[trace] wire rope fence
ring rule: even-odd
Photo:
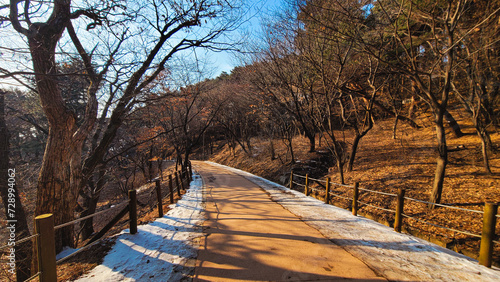
[[[480,239],[478,260],[481,265],[491,267],[493,257],[494,245],[500,245],[496,232],[497,218],[499,218],[497,203],[484,203],[484,210],[469,209],[447,204],[438,204],[405,196],[405,189],[398,189],[397,193],[392,193],[359,187],[358,183],[351,185],[332,182],[330,178],[322,179],[313,178],[308,175],[297,174],[292,171],[290,175],[289,189],[302,188],[306,196],[312,195],[328,204],[334,204],[352,210],[353,215],[357,216],[361,209],[365,210],[363,215],[370,216],[373,210],[383,213],[385,219],[384,224],[394,227],[395,232],[409,231],[414,227],[411,221],[417,222],[423,226],[433,227],[454,234],[451,239],[455,240],[455,235],[462,235],[475,240]],[[423,219],[426,210],[433,210],[437,208],[445,209],[447,214],[454,211],[460,219],[465,218],[478,221],[478,225],[482,223],[481,233],[468,230],[464,230],[438,222],[433,222]],[[405,213],[405,209],[416,205],[426,205],[418,208],[419,212]],[[332,197],[344,202],[332,202]],[[447,238],[451,237],[445,234],[439,234]],[[438,220],[434,218],[431,221]]]
[[[169,198],[168,203],[174,203],[174,192],[180,197],[182,190],[186,190],[192,180],[192,168],[188,165],[188,170],[183,172],[178,171],[169,175],[167,183],[168,189],[163,189],[159,178],[154,179],[155,187],[150,191],[150,196],[156,192],[156,201],[138,213],[137,190],[130,190],[128,193],[128,200],[122,202],[111,207],[77,219],[54,226],[54,216],[51,214],[40,215],[35,218],[35,223],[34,234],[20,240],[15,241],[16,246],[31,240],[34,241],[34,255],[38,263],[33,275],[25,281],[30,281],[38,278],[40,282],[49,281],[57,281],[57,265],[62,263],[74,257],[91,248],[106,239],[105,235],[123,218],[128,214],[128,218],[124,223],[129,223],[130,234],[137,233],[138,218],[150,213],[155,209],[158,209],[158,217],[163,217],[163,207],[165,199]],[[119,210],[113,217],[100,231],[95,233],[85,242],[81,242],[83,246],[65,257],[56,260],[55,245],[55,234],[56,230],[75,225],[85,220],[91,219],[97,216]],[[13,247],[9,243],[0,247],[0,251]]]

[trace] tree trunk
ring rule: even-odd
[[[397,118],[402,121],[406,123],[413,128],[418,129],[421,127],[414,121],[410,118],[402,115],[397,115]],[[396,113],[393,111],[389,109],[379,102],[378,101],[374,101],[374,106],[376,106],[381,110],[389,114],[396,116]]]
[[[182,167],[181,168],[183,175],[185,175],[188,171],[189,161],[190,163],[189,158],[191,154],[191,148],[186,148],[186,151],[184,155],[184,162]]]
[[[58,1],[54,5],[53,13],[46,23],[39,23],[31,25],[27,35],[33,66],[37,88],[43,110],[49,123],[49,132],[37,186],[37,195],[35,215],[50,213],[54,215],[55,224],[58,225],[73,220],[81,178],[81,154],[87,131],[83,130],[78,131],[76,120],[76,115],[67,109],[58,84],[57,77],[55,54],[56,46],[70,19],[70,1]],[[69,226],[56,231],[56,252],[60,252],[63,246],[74,246],[73,233],[73,227]]]
[[[460,126],[451,114],[447,111],[445,111],[444,114],[444,116],[448,124],[452,129],[454,133],[455,137],[459,138],[465,135],[463,133],[461,130]]]
[[[84,217],[92,214],[96,212],[96,209],[98,201],[98,196],[97,198],[92,195],[93,196],[83,198],[85,199],[83,205],[86,209],[81,213],[80,217]],[[82,220],[81,227],[81,232],[82,240],[85,240],[91,237],[94,232],[93,223],[93,218],[90,218],[83,221]]]
[[[248,153],[250,157],[253,157],[253,154],[251,142],[251,138],[246,138],[246,146],[248,150]]]
[[[440,111],[440,113],[437,113],[436,122],[435,127],[436,125],[437,147],[438,151],[437,164],[435,172],[435,176],[434,180],[432,193],[429,201],[433,203],[440,203],[442,194],[443,187],[445,176],[446,168],[448,161],[448,154],[446,138],[445,131],[443,123],[443,119],[444,111]],[[434,208],[434,205],[429,205],[430,208]]]
[[[291,159],[290,164],[295,164],[295,156],[293,148],[293,143],[292,139],[287,139],[287,146],[291,156]]]
[[[341,184],[345,184],[343,168],[343,165],[342,160],[341,160],[337,158],[336,162],[339,174],[339,179],[341,183]]]
[[[314,152],[316,151],[315,138],[315,134],[311,134],[310,132],[306,130],[305,133],[305,134],[309,140],[310,145],[309,150],[309,152]]]
[[[19,188],[16,181],[15,168],[10,166],[9,161],[9,132],[4,118],[5,114],[4,107],[5,106],[4,93],[0,91],[0,180],[0,192],[4,206],[8,227],[13,224],[15,228],[16,241],[30,236],[26,215],[21,201],[19,195]],[[24,281],[31,277],[32,241],[28,241],[20,245],[13,247],[15,250],[15,269],[17,281]],[[14,180],[14,182],[9,182],[9,178]],[[16,222],[9,222],[9,220],[16,220]]]
[[[411,101],[408,112],[408,117],[409,119],[413,119],[414,115],[415,102],[415,98],[416,97],[412,96]],[[416,90],[414,82],[412,80],[412,92],[414,93],[418,90]],[[397,117],[396,118],[397,120]]]
[[[51,128],[49,134],[41,170],[39,175],[35,215],[40,215],[50,213],[54,214],[55,224],[57,225],[74,220],[75,212],[80,177],[78,174],[81,163],[81,148],[74,148],[80,144],[73,144],[72,135],[72,131],[64,128]],[[56,230],[56,252],[60,252],[64,246],[74,247],[73,232],[73,227],[69,226],[64,228]],[[67,128],[70,130],[73,124],[69,123]]]
[[[492,174],[491,168],[489,163],[488,148],[488,141],[489,139],[491,143],[491,141],[485,129],[482,129],[478,127],[476,127],[476,131],[481,141],[482,154],[483,158],[483,164],[485,169],[488,174]]]
[[[396,114],[393,127],[393,138],[394,140],[397,139],[397,133],[398,117],[399,116],[396,112]]]
[[[353,166],[355,159],[357,151],[358,146],[360,141],[363,136],[364,135],[358,134],[356,134],[351,148],[351,152],[348,164],[347,171],[349,171],[349,172],[353,170]]]
[[[99,203],[100,194],[104,186],[105,182],[104,178],[106,169],[104,165],[101,167],[99,167],[97,175],[97,181],[95,181],[95,187],[91,189],[90,194],[84,197],[84,202],[83,207],[86,208],[80,215],[80,217],[84,217],[92,214],[96,212],[98,201]],[[81,224],[81,230],[82,240],[88,239],[95,232],[94,228],[93,217],[83,221]]]
[[[276,154],[274,146],[274,143],[271,137],[269,141],[270,143],[270,149],[271,157],[271,161],[274,161],[276,158]]]
[[[344,155],[344,151],[341,144],[337,141],[335,140],[333,135],[332,134],[333,144],[333,152],[332,152],[336,159],[336,163],[339,175],[339,179],[342,185],[343,183],[344,185],[344,173],[343,168],[344,164],[343,159]]]
[[[157,164],[159,176],[162,182],[164,180],[163,177],[163,164],[164,156],[162,153],[160,159],[157,160]]]

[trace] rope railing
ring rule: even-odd
[[[359,188],[359,190],[363,191],[370,192],[383,195],[394,197],[397,197],[397,194],[384,192],[372,190],[364,188]]]
[[[88,245],[83,247],[68,255],[56,261],[56,264],[59,264],[80,253],[84,251],[97,244],[98,243],[102,242],[105,238],[102,238]]]
[[[405,197],[405,199],[426,204],[433,205],[446,208],[458,210],[475,213],[481,214],[485,213],[482,211],[467,209],[453,206],[449,205],[439,204],[433,203],[426,201],[412,198],[408,197]],[[386,196],[397,197],[397,194],[378,191],[364,188],[359,188],[359,190],[378,194],[384,195]],[[353,188],[354,187],[350,185],[346,185],[335,183],[331,183],[331,186],[332,185],[349,188]],[[308,179],[319,181],[319,180],[311,178]],[[496,215],[497,218],[500,218],[500,215]],[[302,177],[299,175],[293,175],[295,176]],[[353,199],[348,199],[351,200]]]
[[[305,187],[305,185],[294,181],[292,181],[293,184],[303,187]]]
[[[32,235],[28,237],[22,239],[18,241],[16,241],[16,245],[19,244],[21,244],[30,240],[37,238],[39,235],[40,234],[35,234],[33,235]]]
[[[358,202],[358,203],[366,206],[371,207],[376,209],[385,211],[393,213],[396,212],[395,210],[387,209],[373,205],[370,204],[365,202],[359,201]]]
[[[111,208],[106,209],[84,217],[76,219],[72,221],[55,226],[54,229],[56,230],[79,222],[96,216],[114,209],[117,209],[129,203],[129,201],[127,200]],[[176,191],[180,188],[175,185],[176,187],[172,191]],[[163,199],[169,196],[170,192],[163,198]],[[153,192],[153,188],[150,193],[151,195]],[[172,178],[177,180],[177,177]],[[157,178],[154,179],[158,179],[158,176]],[[2,249],[1,246],[0,249]],[[183,181],[185,180],[180,180]]]
[[[352,200],[352,198],[346,197],[330,192],[329,194],[335,197],[343,199],[350,201]]]
[[[127,200],[113,207],[103,210],[87,216],[65,223],[55,226],[54,229],[55,230],[74,224],[79,222],[96,216],[112,210],[117,209],[120,207],[124,206],[127,204],[129,204],[129,201]]]
[[[500,214],[497,213],[497,204],[489,203],[485,203],[485,207],[484,211],[463,208],[451,205],[431,203],[427,201],[416,199],[409,197],[405,197],[405,189],[398,189],[398,194],[373,190],[359,187],[357,182],[354,186],[330,182],[330,178],[327,178],[328,181],[297,175],[292,172],[290,183],[302,186],[307,186],[304,192],[307,196],[309,191],[322,192],[326,192],[324,199],[325,203],[330,203],[330,196],[332,196],[353,202],[352,207],[352,213],[356,216],[360,205],[364,207],[369,207],[386,212],[394,214],[394,229],[397,233],[402,231],[402,218],[408,218],[427,225],[432,226],[456,233],[466,235],[475,238],[481,238],[481,251],[479,257],[479,264],[491,267],[492,250],[483,252],[483,245],[488,246],[492,244],[500,244],[500,241],[496,240],[495,235],[495,219],[500,218]],[[407,215],[403,213],[405,200],[454,210],[483,215],[483,227],[482,236],[468,231],[459,230],[449,227],[429,222],[425,220]],[[359,191],[363,191],[396,198],[395,210],[384,208],[365,202],[359,201]],[[305,178],[311,181],[314,181],[325,189],[319,190],[308,185],[299,184],[293,181],[293,177]],[[330,190],[331,186],[353,188],[352,197],[344,196],[335,193],[342,193],[347,191]],[[325,182],[327,185],[320,184]],[[449,236],[443,235],[449,238]]]
[[[171,193],[170,194],[170,190],[166,195],[162,197],[162,201],[163,200],[168,197],[169,197]],[[173,192],[177,191],[175,189],[174,188]]]
[[[39,272],[35,274],[29,278],[24,281],[27,282],[39,277],[41,273],[42,272]]]
[[[482,211],[462,208],[454,206],[442,204],[438,204],[426,201],[408,197],[403,197],[407,200],[413,201],[421,203],[430,205],[434,205],[440,207],[458,210],[480,214],[484,214],[484,212]],[[359,190],[378,194],[387,196],[396,197],[397,197],[397,194],[378,191],[360,187]],[[334,183],[329,183],[332,185],[349,188],[353,188],[355,186],[342,184]],[[326,181],[318,179],[313,178],[309,178],[310,180],[319,181],[326,183]],[[305,176],[294,174],[294,176],[302,178],[306,178]],[[293,182],[294,184],[304,186],[303,184],[298,184],[300,183]],[[500,214],[497,214],[496,217],[500,219]],[[352,198],[344,198],[347,200],[352,200]],[[330,193],[330,195],[337,196],[336,194]],[[315,190],[314,189],[310,187],[311,190]]]
[[[110,208],[55,226],[54,225],[54,217],[51,213],[39,216],[35,219],[36,223],[36,230],[40,230],[44,230],[38,233],[22,239],[16,242],[16,245],[38,238],[35,244],[41,244],[47,250],[51,249],[50,245],[55,243],[50,238],[54,236],[54,231],[58,229],[66,227],[96,216],[125,206],[104,228],[90,239],[85,246],[66,256],[56,261],[57,265],[103,241],[105,237],[100,237],[104,235],[128,212],[131,219],[126,221],[130,223],[130,233],[134,235],[137,231],[137,225],[136,190],[129,190],[129,199]],[[156,189],[157,193],[157,202],[154,206],[162,204],[164,199],[172,195],[174,191],[177,191],[181,197],[180,191],[187,188],[191,179],[192,170],[190,166],[187,172],[189,174],[177,172],[170,179],[175,179],[175,183],[169,182],[170,189],[164,197],[161,197],[161,188],[159,178],[156,178],[154,182],[158,181]],[[38,277],[42,280],[53,280],[57,271],[55,265],[51,266],[49,262],[44,265],[42,265],[40,271],[25,281],[30,281]],[[50,262],[53,259],[50,251],[42,251],[37,254],[39,261],[43,261]],[[8,245],[0,246],[0,251],[11,246]],[[152,188],[148,202],[149,203],[154,190]],[[40,229],[40,226],[45,226]],[[160,207],[158,209],[160,214]],[[45,259],[40,259],[42,257]]]
[[[408,215],[404,214],[402,214],[403,217],[413,219],[420,222],[433,226],[439,228],[454,232],[459,233],[470,236],[478,238],[481,238],[481,235],[476,234],[465,231],[463,231],[455,229],[440,225],[431,223],[418,218],[412,217]]]
[[[16,246],[17,244],[21,244],[28,241],[38,237],[39,235],[40,234],[36,234],[29,236],[18,241],[15,241]],[[0,250],[2,250],[6,248],[12,248],[12,246],[11,246],[7,244],[8,245],[4,245],[0,247]]]
[[[294,174],[294,176],[296,176],[300,178],[306,179],[306,176],[298,175],[299,174]],[[311,179],[310,177],[309,179]]]
[[[188,185],[189,183],[189,177],[183,177],[181,173],[174,173],[172,179],[172,190],[167,191],[166,195],[161,197],[161,201],[160,199],[156,204],[151,206],[148,210],[144,211],[143,211],[139,214],[141,217],[146,214],[150,212],[160,205],[167,197],[171,197],[172,200],[173,198],[174,192],[178,192],[180,196],[180,192],[182,189],[183,185]],[[155,189],[152,189],[151,194],[153,194]],[[168,185],[170,186],[170,182]],[[179,175],[179,177],[176,176]]]
[[[405,197],[405,199],[409,200],[426,204],[431,205],[433,205],[446,208],[458,210],[475,213],[482,214],[484,214],[484,212],[482,211],[467,209],[462,208],[454,206],[442,204],[438,204],[422,200],[415,199],[413,198]],[[498,215],[497,216],[498,218]]]
[[[322,192],[324,192],[324,190],[321,190],[314,187],[307,187],[311,190],[319,193]]]
[[[309,180],[321,182],[326,183],[326,180],[317,179],[313,178],[309,178]]]
[[[325,183],[326,185],[327,181],[326,180],[318,179],[310,177],[303,176],[298,174],[293,174],[293,177],[296,177],[304,179],[308,179],[309,181],[313,181]],[[355,186],[343,184],[339,183],[331,182],[330,183],[331,186],[335,186],[348,188],[352,188]],[[298,183],[294,181],[292,181],[293,184],[301,186],[305,186],[304,184]]]
[[[334,182],[330,183],[332,185],[341,187],[350,188],[354,188],[354,186],[345,184],[337,183],[332,183]]]

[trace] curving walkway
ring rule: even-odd
[[[195,281],[329,281],[349,280],[370,281],[386,281],[378,276],[361,261],[327,239],[318,231],[305,223],[280,205],[272,201],[267,193],[257,185],[223,168],[200,162],[193,162],[194,167],[204,180],[207,220],[204,224],[204,236],[199,249],[194,278]]]

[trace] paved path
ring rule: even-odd
[[[208,219],[204,225],[205,235],[199,250],[194,280],[199,281],[335,281],[341,280],[384,281],[362,262],[325,238],[315,229],[307,225],[294,215],[275,202],[257,185],[227,170],[200,162],[193,162],[197,171],[203,178],[205,185],[206,210]]]

